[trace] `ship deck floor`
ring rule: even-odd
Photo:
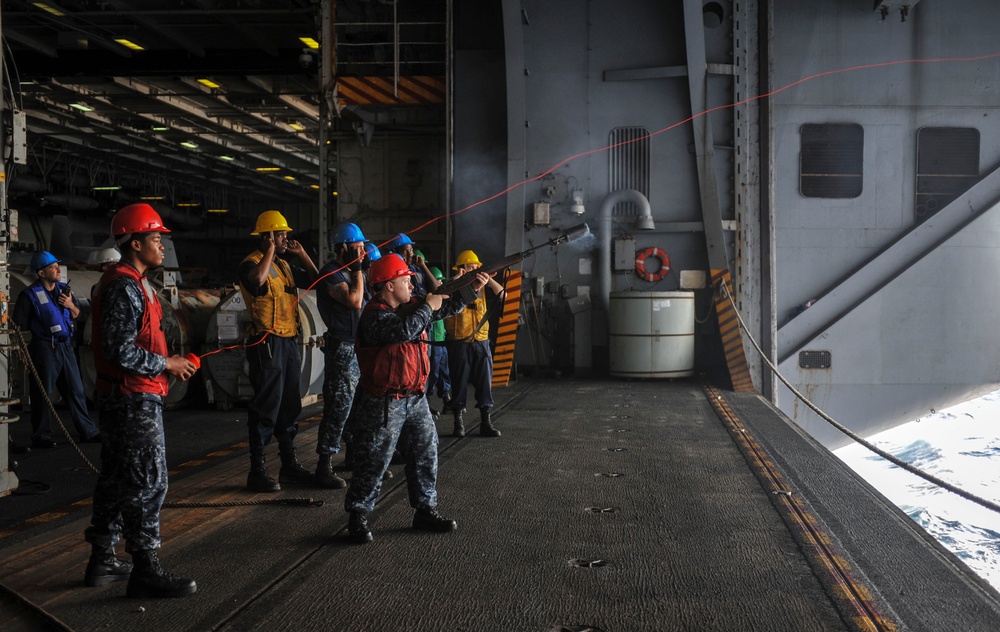
[[[204,630],[602,630],[607,631],[676,630],[1000,629],[999,596],[830,454],[805,437],[759,397],[706,389],[694,382],[580,380],[527,380],[496,392],[499,439],[481,438],[474,429],[465,439],[450,438],[450,417],[440,418],[439,509],[460,525],[452,534],[413,532],[403,467],[396,465],[371,518],[375,541],[361,547],[346,540],[343,490],[287,487],[276,496],[307,496],[324,501],[324,506],[249,506],[218,508],[165,508],[162,513],[163,559],[167,570],[197,579],[199,592],[183,599],[139,600],[125,597],[125,583],[85,589],[81,581],[89,550],[81,535],[89,520],[89,473],[67,447],[22,456],[21,476],[47,470],[58,488],[46,495],[0,498],[0,617],[5,632],[45,629],[142,631]],[[212,502],[269,498],[245,492],[244,411],[169,410],[165,418],[172,473],[168,502]],[[306,408],[297,444],[301,461],[312,466],[320,404]],[[275,471],[278,459],[271,445],[268,462]],[[85,454],[96,459],[98,446],[85,445]]]

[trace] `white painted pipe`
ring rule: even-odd
[[[640,207],[640,217],[651,217],[651,207],[647,198],[639,190],[629,189],[621,189],[613,192],[607,196],[602,204],[599,215],[600,249],[601,258],[599,279],[600,283],[601,301],[606,313],[609,309],[611,282],[612,209],[620,202],[629,202],[636,204]]]

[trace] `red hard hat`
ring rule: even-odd
[[[112,219],[111,232],[114,237],[134,233],[154,232],[167,233],[172,232],[163,225],[161,217],[149,204],[141,203],[134,203],[126,206],[119,210]]]
[[[392,253],[380,258],[372,264],[368,277],[370,282],[374,285],[400,277],[405,276],[412,276],[414,273],[398,254]]]

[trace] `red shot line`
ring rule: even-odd
[[[655,137],[714,112],[738,107],[759,100],[767,99],[800,85],[820,78],[857,71],[905,65],[930,64],[952,62],[973,62],[1000,58],[1000,51],[976,56],[924,58],[893,60],[852,66],[820,72],[801,78],[769,92],[707,109],[660,129],[639,137],[576,153],[558,162],[546,170],[534,176],[515,183],[500,191],[460,209],[434,217],[406,232],[406,234],[415,234],[438,221],[461,214],[506,195],[512,191],[550,175],[557,169],[576,159],[600,153]],[[256,343],[232,345],[208,352],[196,357],[200,358],[227,350],[250,347],[261,343],[273,332],[269,329]],[[320,276],[305,289],[305,293],[314,288],[323,279],[347,268],[355,260]],[[298,295],[292,308],[296,310],[303,295]],[[391,239],[377,246],[382,247],[388,244]]]

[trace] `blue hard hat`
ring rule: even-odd
[[[382,257],[382,255],[378,247],[374,243],[369,241],[365,243],[365,249],[370,261],[372,262],[376,261]]]
[[[391,250],[407,245],[414,245],[414,243],[405,233],[399,233],[387,242],[386,247]]]
[[[43,251],[37,253],[32,256],[30,264],[32,270],[36,272],[41,269],[46,267],[54,263],[60,263],[60,260],[56,259],[52,254],[47,251]]]
[[[336,244],[362,242],[367,241],[360,228],[354,223],[346,222],[337,226],[331,237],[331,243]]]

